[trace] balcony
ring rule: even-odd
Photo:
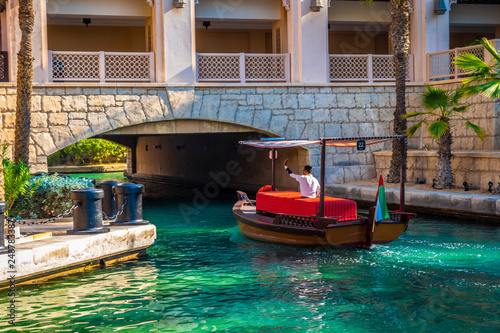
[[[290,82],[290,58],[289,54],[256,54],[234,53],[197,53],[197,82],[236,82],[240,83],[253,82]]]
[[[372,83],[378,81],[395,81],[395,69],[393,57],[392,55],[383,55],[363,54],[359,55],[349,54],[333,54],[329,56],[330,82],[346,81],[367,82]],[[407,76],[407,81],[413,81],[413,57],[411,54],[408,59]]]
[[[438,81],[459,79],[467,76],[467,73],[453,64],[455,58],[462,54],[467,53],[473,54],[483,61],[485,60],[485,51],[483,45],[474,45],[474,46],[455,48],[455,49],[432,53],[428,53],[428,75],[429,81]]]
[[[71,52],[49,51],[49,62],[52,66],[49,75],[49,82],[56,82],[85,81],[98,82],[155,82],[154,52]]]

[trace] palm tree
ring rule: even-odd
[[[487,38],[482,38],[480,42],[486,50],[490,53],[493,58],[491,62],[487,63],[473,54],[465,53],[459,56],[455,59],[454,64],[465,71],[470,72],[471,76],[464,79],[462,90],[465,96],[471,96],[481,94],[489,98],[500,98],[500,54],[496,51],[494,46],[491,44]]]
[[[395,67],[396,105],[394,113],[394,134],[399,135],[403,135],[407,129],[407,122],[404,116],[406,113],[406,82],[408,58],[410,45],[410,13],[412,10],[412,0],[390,0],[391,4],[391,15],[390,36],[392,44]],[[392,147],[392,155],[390,168],[387,182],[395,183],[400,182],[400,172],[403,161],[401,154],[402,148],[402,144],[401,140],[393,140]],[[373,0],[363,0],[364,3],[372,5]],[[403,182],[406,178],[406,168],[405,166],[403,177]],[[403,159],[406,161],[406,154]]]
[[[422,94],[422,104],[426,112],[415,112],[407,114],[403,117],[408,118],[422,115],[422,119],[408,129],[407,134],[410,138],[415,134],[416,130],[424,124],[428,125],[427,130],[432,137],[438,139],[438,150],[439,160],[435,188],[442,189],[454,188],[454,177],[451,165],[451,160],[452,156],[451,147],[453,141],[450,124],[450,119],[455,118],[461,118],[461,114],[467,111],[471,105],[461,105],[459,101],[463,94],[460,88],[453,92],[433,87],[426,83],[427,91]],[[466,120],[465,127],[474,130],[477,135],[481,140],[485,141],[485,136],[481,127],[470,122],[470,120]]]
[[[398,135],[402,135],[406,132],[407,126],[407,122],[404,116],[406,113],[406,79],[409,49],[410,47],[410,22],[411,0],[391,0],[391,21],[390,36],[393,47],[393,52],[395,64],[396,103],[394,114],[394,134]],[[406,161],[406,155],[402,157],[401,154],[403,144],[401,140],[393,140],[392,147],[392,155],[389,173],[388,182],[398,182],[406,180],[406,167],[403,171],[403,179],[400,179],[400,172],[403,162],[402,158]]]
[[[18,55],[17,84],[17,96],[16,119],[15,131],[14,160],[17,164],[22,159],[25,163],[29,163],[29,143],[31,119],[31,103],[33,72],[33,64],[31,36],[33,30],[34,20],[33,0],[19,0],[19,22],[21,33],[20,49]]]

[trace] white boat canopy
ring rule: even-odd
[[[392,136],[364,137],[330,138],[325,138],[317,140],[287,140],[283,138],[264,138],[260,140],[245,141],[241,141],[238,143],[261,148],[270,148],[274,149],[279,148],[285,148],[312,145],[321,145],[324,140],[327,146],[342,147],[357,147],[357,143],[360,141],[364,141],[367,146],[384,142],[393,139],[399,139],[405,137],[400,135],[394,135]]]

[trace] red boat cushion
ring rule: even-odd
[[[279,214],[283,214],[307,216],[316,215],[319,211],[319,198],[301,198],[300,192],[286,191],[277,191],[273,192],[263,192],[257,193],[256,208],[259,210]],[[357,209],[356,202],[351,200],[329,197],[325,196],[325,216],[330,217],[337,218],[341,221],[353,220],[357,218]]]

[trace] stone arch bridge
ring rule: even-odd
[[[148,136],[178,134],[227,133],[256,133],[262,136],[315,139],[320,137],[385,135],[391,132],[391,125],[395,103],[394,85],[364,86],[359,85],[343,86],[264,85],[250,86],[201,85],[194,87],[174,87],[162,85],[142,85],[110,84],[81,86],[76,84],[58,84],[34,87],[32,103],[32,126],[30,156],[33,171],[46,170],[47,156],[71,144],[90,137],[105,137],[123,143],[119,136]],[[372,151],[353,154],[352,150],[331,148],[327,157],[327,184],[348,182],[358,179],[370,179],[376,176]],[[14,86],[0,87],[0,109],[2,113],[2,144],[12,145],[16,98]],[[408,86],[408,112],[419,110],[419,95],[423,89],[421,84]],[[297,164],[309,162],[314,166],[319,166],[319,150],[314,148],[298,154]],[[419,146],[419,138],[410,143],[415,146]],[[376,148],[377,150],[390,148],[387,144]],[[485,145],[493,145],[491,140]]]

